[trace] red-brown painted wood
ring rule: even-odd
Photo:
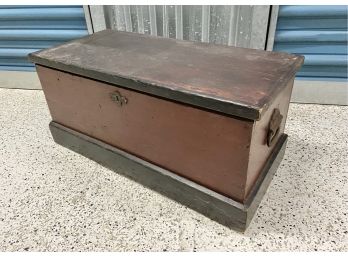
[[[266,142],[270,119],[274,109],[277,108],[283,116],[282,122],[281,122],[278,135],[274,140],[277,141],[279,137],[283,134],[285,127],[286,120],[289,106],[290,99],[293,86],[293,79],[288,82],[288,83],[284,90],[280,93],[273,103],[264,115],[261,120],[255,121],[253,129],[251,142],[246,184],[245,197],[247,197],[266,162],[269,157],[275,146],[274,142],[269,148]]]
[[[61,124],[101,140],[194,181],[209,188],[239,201],[244,201],[249,152],[253,121],[238,119],[165,100],[126,89],[116,87],[100,82],[84,78],[48,68],[37,66],[39,76],[53,120]],[[111,100],[110,93],[117,91],[129,100],[121,107]]]
[[[53,121],[114,146],[240,202],[248,202],[263,174],[271,157],[276,155],[274,151],[278,138],[286,138],[283,134],[295,73],[303,63],[304,57],[280,53],[168,39],[117,31],[106,30],[89,36],[31,54],[29,58],[37,64],[37,69],[52,117]],[[283,118],[273,144],[266,144],[272,114],[276,108]],[[123,99],[123,106],[117,105],[117,99]],[[116,91],[122,95],[110,97]]]

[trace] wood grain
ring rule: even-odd
[[[253,125],[253,121],[238,119],[147,95],[126,89],[108,85],[104,83],[88,79],[48,68],[37,66],[39,76],[53,120],[61,124],[124,150],[141,158],[189,179],[240,202],[244,201],[250,142]],[[116,90],[129,100],[121,107],[111,100],[110,94]]]
[[[75,40],[56,47],[30,54],[30,59],[35,63],[117,85],[169,99],[224,113],[255,120],[259,120],[301,66],[303,62],[303,57],[289,54],[193,42],[176,40],[133,33],[105,30],[81,39]]]

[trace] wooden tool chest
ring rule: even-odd
[[[132,33],[105,30],[83,38],[31,54],[30,58],[35,64],[52,118],[50,129],[56,142],[123,174],[230,227],[245,231],[284,153],[286,138],[284,130],[295,73],[303,64],[303,57],[288,54],[168,39]]]

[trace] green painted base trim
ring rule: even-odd
[[[279,139],[271,155],[267,161],[250,195],[244,204],[217,193],[196,183],[155,165],[141,159],[96,139],[66,127],[55,122],[50,122],[50,129],[55,142],[86,157],[91,159],[108,168],[139,183],[200,213],[226,226],[242,232],[246,230],[256,211],[283,157],[286,147],[287,135],[283,134]]]

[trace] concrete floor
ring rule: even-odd
[[[247,232],[243,235],[218,224],[201,215],[107,169],[54,143],[48,129],[50,117],[43,93],[39,91],[0,89],[0,251],[7,251],[124,251],[143,250],[147,251],[238,250],[331,250],[348,251],[348,210],[347,206],[348,192],[347,179],[348,155],[347,151],[348,143],[348,107],[291,104],[286,130],[289,135],[289,139],[285,157]]]

